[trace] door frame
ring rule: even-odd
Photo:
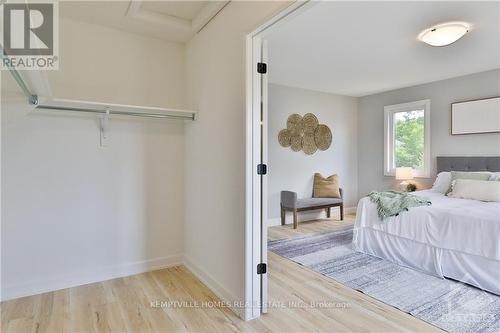
[[[245,304],[244,319],[249,320],[259,317],[261,313],[266,313],[268,309],[267,273],[263,274],[257,274],[257,264],[262,263],[267,264],[267,241],[260,241],[267,238],[266,218],[267,196],[267,181],[265,176],[261,184],[261,176],[257,174],[257,167],[261,159],[261,149],[263,150],[262,163],[267,164],[267,132],[262,137],[262,143],[260,130],[261,126],[261,104],[263,108],[263,129],[267,131],[267,83],[257,71],[257,63],[261,61],[263,53],[262,47],[266,35],[280,24],[286,21],[313,5],[311,1],[295,1],[265,23],[246,36],[246,154],[245,187]],[[264,216],[261,224],[261,208]],[[262,83],[264,83],[264,94],[262,94]]]

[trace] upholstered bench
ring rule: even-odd
[[[330,218],[330,207],[340,207],[340,216],[343,221],[343,198],[342,200],[343,192],[340,188],[340,198],[309,198],[297,199],[297,193],[290,191],[281,191],[281,224],[284,225],[285,223],[285,215],[286,211],[293,211],[293,228],[296,229],[298,224],[297,217],[297,213],[303,211],[325,209],[327,217]]]

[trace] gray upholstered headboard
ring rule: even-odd
[[[456,156],[437,156],[437,172],[448,171],[481,171],[500,172],[500,156],[485,156],[487,157],[479,156],[470,157]]]

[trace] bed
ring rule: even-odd
[[[451,198],[433,190],[422,190],[413,194],[426,197],[432,201],[432,205],[413,208],[381,223],[377,215],[375,205],[367,197],[360,200],[357,210],[357,215],[354,231],[353,246],[355,250],[389,260],[396,263],[440,277],[450,278],[470,284],[487,291],[500,295],[500,203]],[[437,171],[483,171],[500,172],[500,157],[437,157]]]

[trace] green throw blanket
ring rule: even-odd
[[[405,211],[412,207],[422,206],[426,206],[431,205],[431,201],[427,198],[415,196],[404,192],[392,191],[387,191],[379,192],[373,191],[368,195],[371,201],[377,205],[377,211],[378,215],[383,223],[388,217],[393,216],[397,216],[400,212]]]

